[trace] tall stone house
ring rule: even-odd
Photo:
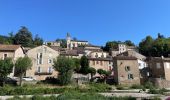
[[[164,79],[168,81],[170,81],[170,58],[158,57],[150,57],[152,58],[148,58],[148,65],[150,69],[150,75],[148,75],[152,78],[157,78]]]
[[[32,65],[31,69],[27,70],[26,72],[26,76],[28,77],[32,77],[36,79],[37,80],[44,80],[48,77],[57,77],[57,71],[55,71],[53,67],[54,62],[54,58],[55,59],[59,56],[59,52],[47,46],[43,45],[41,46],[39,46],[34,48],[27,51],[26,55],[31,58],[33,64]]]
[[[113,63],[114,79],[115,83],[118,84],[130,85],[135,84],[140,84],[140,77],[137,58],[136,57],[122,56],[118,56],[116,57],[113,58]]]
[[[20,45],[8,45],[0,44],[0,59],[11,58],[14,64],[19,57],[24,57],[25,55],[23,49],[24,48]],[[13,77],[14,75],[15,66],[14,68],[13,66],[13,70],[9,76],[9,77]]]

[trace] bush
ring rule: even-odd
[[[148,81],[148,83],[147,81],[144,85],[145,88],[150,89],[157,88],[152,84],[154,83],[152,83]]]
[[[142,85],[134,84],[129,88],[134,89],[140,89],[144,90],[146,88]]]
[[[116,89],[121,90],[128,90],[130,88],[124,85],[118,85],[117,84]]]
[[[164,92],[166,92],[170,91],[164,88],[160,89],[153,88],[149,90],[149,93],[154,94],[164,94]]]

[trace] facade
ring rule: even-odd
[[[113,58],[113,63],[114,79],[116,84],[132,85],[133,84],[140,84],[140,72],[138,66],[138,62],[136,57],[120,56],[116,57]]]
[[[163,79],[169,81],[170,81],[170,58],[158,57],[151,57],[153,58],[149,58],[148,61],[148,65],[150,69],[150,77],[153,78],[158,78]]]
[[[96,70],[101,69],[108,71],[112,71],[113,67],[112,59],[108,54],[108,53],[101,51],[94,51],[92,52],[87,56],[89,61],[89,66],[95,68]],[[95,75],[98,76],[98,74]]]
[[[52,41],[48,41],[44,43],[45,45],[50,46],[55,46],[60,47],[60,42]]]
[[[13,63],[14,62],[20,57],[24,57],[25,55],[22,47],[20,46],[22,45],[4,45],[0,44],[0,59],[11,58],[12,58]],[[13,77],[14,75],[14,69],[16,68],[13,68],[13,70],[9,76],[9,77]]]
[[[67,33],[66,42],[67,40],[67,49],[72,49],[76,47],[88,45],[88,41],[78,40],[72,40],[70,35],[71,34]]]
[[[131,51],[137,51],[135,46],[128,46],[125,44],[118,44],[117,49],[115,49],[111,50],[111,55],[114,57],[118,55],[127,51],[133,50]]]
[[[129,51],[124,51],[126,52],[121,53],[118,55],[116,56],[123,56],[136,57],[139,65],[139,69],[144,69],[142,68],[148,67],[146,61],[145,62],[146,58],[144,55],[143,55],[133,50],[127,50]]]
[[[54,70],[53,65],[53,60],[57,58],[59,56],[59,52],[50,48],[50,47],[43,45],[41,46],[39,46],[32,49],[28,50],[26,54],[27,54],[27,56],[31,58],[33,64],[31,68],[32,69],[27,70],[26,72],[26,76],[28,77],[32,77],[36,79],[37,80],[44,80],[48,77],[57,77],[57,71]]]

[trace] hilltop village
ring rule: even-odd
[[[134,46],[128,46],[125,44],[121,43],[117,45],[114,49],[110,49],[109,52],[103,51],[100,46],[93,45],[88,42],[89,41],[79,40],[73,40],[70,34],[68,33],[67,32],[66,39],[66,48],[62,48],[61,46],[61,42],[51,41],[44,42],[44,44],[33,48],[25,47],[20,46],[22,45],[12,45],[0,44],[0,58],[2,59],[9,58],[7,57],[12,58],[13,62],[14,62],[20,57],[28,56],[32,61],[32,67],[26,71],[25,76],[26,77],[31,77],[36,80],[39,81],[44,80],[49,77],[53,77],[57,78],[58,77],[58,73],[53,67],[54,62],[52,61],[55,59],[59,56],[64,56],[64,57],[81,59],[84,56],[86,56],[88,60],[89,66],[97,70],[101,69],[105,71],[109,71],[111,72],[107,79],[111,84],[121,84],[126,85],[139,84],[137,85],[143,84],[148,81],[150,81],[154,84],[162,88],[169,88],[170,86],[170,58],[160,57],[147,57],[143,55],[138,52],[138,48]],[[76,73],[74,73],[72,77],[75,79],[77,79],[81,82],[85,81],[85,79],[89,80],[92,78],[101,78],[102,76],[98,73],[97,73],[92,77],[89,76],[91,75],[83,75]],[[15,75],[15,68],[14,66],[12,73],[10,73],[9,77],[14,77]]]

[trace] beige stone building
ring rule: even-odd
[[[114,79],[117,85],[118,84],[130,85],[135,84],[140,84],[140,77],[138,65],[137,58],[135,57],[121,56],[117,56],[119,57],[114,57],[113,60],[113,65],[114,75]]]
[[[55,46],[60,47],[60,42],[52,41],[48,41],[44,42],[45,45],[50,46]]]
[[[55,71],[53,67],[53,63],[54,59],[55,59],[59,56],[59,52],[47,46],[43,45],[41,46],[39,46],[32,49],[28,50],[26,54],[27,54],[27,56],[31,58],[33,64],[31,68],[32,69],[27,70],[26,72],[26,76],[28,77],[32,77],[36,79],[37,80],[44,80],[48,77],[57,77],[57,71]]]
[[[88,45],[89,44],[88,41],[80,40],[72,40],[70,35],[71,34],[67,33],[66,42],[67,40],[67,49],[72,49],[76,47]]]
[[[11,58],[12,58],[13,62],[15,63],[16,60],[20,57],[24,57],[25,55],[22,47],[20,46],[22,45],[6,45],[0,44],[0,59]],[[13,70],[9,76],[9,77],[13,77],[14,75],[14,69],[16,68],[13,68]]]
[[[120,54],[130,50],[137,51],[136,47],[134,46],[128,46],[125,44],[119,44],[118,43],[117,48],[111,50],[110,52],[113,57],[114,57]]]
[[[113,67],[112,57],[109,56],[107,52],[99,51],[91,51],[93,52],[89,53],[87,57],[88,57],[89,62],[89,66],[95,68],[96,70],[101,69],[108,71],[112,71]],[[96,74],[96,76],[99,76],[99,74]]]
[[[153,58],[149,58],[148,61],[148,65],[150,69],[150,75],[148,75],[152,78],[159,78],[164,79],[168,81],[170,81],[170,58],[158,57],[151,57]]]

